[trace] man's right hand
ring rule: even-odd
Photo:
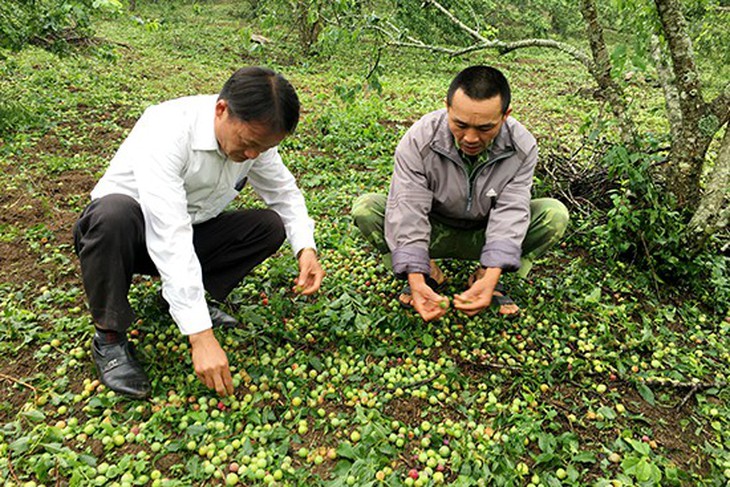
[[[449,307],[449,299],[438,294],[430,287],[426,284],[424,276],[417,273],[408,275],[408,280],[411,290],[412,306],[417,311],[424,321],[429,321],[436,320],[445,315]]]
[[[231,374],[227,357],[213,333],[212,329],[209,329],[189,336],[193,365],[197,376],[206,386],[217,391],[220,396],[233,394],[234,390]]]

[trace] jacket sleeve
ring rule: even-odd
[[[495,206],[490,213],[489,221],[485,235],[485,244],[482,250],[480,260],[482,266],[500,268],[506,272],[517,271],[520,267],[521,247],[530,223],[530,204],[533,175],[538,156],[537,145],[534,145],[524,158],[520,167],[515,175],[498,196]]]
[[[409,273],[422,273],[428,275],[430,271],[429,258],[429,247],[431,228],[428,216],[431,210],[433,195],[429,188],[422,157],[410,130],[402,139],[395,151],[395,165],[385,213],[385,239],[392,253],[393,270],[398,278],[406,278]]]
[[[284,225],[287,237],[295,255],[303,248],[316,248],[314,237],[314,222],[308,215],[304,198],[293,176],[283,163],[276,146],[259,156],[248,172],[248,179],[255,192],[261,197],[268,207],[275,211],[281,218]]]

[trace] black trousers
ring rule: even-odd
[[[139,204],[127,195],[113,194],[95,200],[85,209],[73,228],[75,251],[80,260],[83,282],[92,315],[97,328],[125,333],[135,318],[127,297],[133,274],[160,275],[146,249],[144,218]],[[225,212],[210,220],[193,226],[193,244],[202,269],[204,287],[215,300],[223,300],[253,268],[279,249],[285,238],[284,226],[278,214],[267,208]]]

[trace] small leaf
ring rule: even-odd
[[[339,457],[355,460],[357,456],[353,447],[348,443],[341,443],[337,449],[337,453]]]
[[[650,465],[646,458],[642,458],[636,466],[635,473],[636,479],[640,482],[648,482],[652,477],[652,470]]]
[[[556,458],[556,455],[552,453],[542,453],[535,458],[535,465],[537,465],[550,462]]]
[[[629,438],[625,440],[631,445],[634,450],[642,455],[647,456],[649,455],[651,451],[650,447],[647,443]]]
[[[616,414],[614,410],[612,408],[605,406],[603,406],[599,408],[597,412],[601,414],[608,420],[612,420],[616,418]]]
[[[17,454],[22,454],[26,452],[30,447],[31,442],[29,437],[25,436],[20,438],[9,444],[10,449]]]
[[[203,435],[206,431],[206,427],[202,425],[192,425],[188,427],[186,431],[187,435],[194,437]]]
[[[637,390],[644,400],[651,405],[655,405],[655,397],[653,392],[646,384],[640,383],[637,386]]]
[[[541,451],[547,453],[553,453],[555,448],[556,442],[555,438],[553,435],[541,433],[538,437],[538,444]]]
[[[79,458],[79,461],[87,465],[92,467],[96,467],[97,465],[97,459],[94,457],[90,455],[86,454],[80,454],[78,458]]]
[[[596,303],[600,301],[601,295],[601,288],[599,287],[595,287],[591,293],[587,296],[585,297],[585,301],[591,303]]]
[[[318,372],[321,372],[323,369],[323,365],[321,361],[316,357],[311,357],[309,361],[310,365]]]
[[[428,348],[432,346],[434,342],[434,340],[433,336],[427,333],[422,336],[422,341],[424,346]]]
[[[38,410],[28,410],[30,411],[25,411],[20,414],[32,421],[36,422],[40,422],[44,420],[45,418],[46,417],[44,413]]]
[[[633,456],[628,456],[622,461],[621,466],[625,474],[629,475],[633,475],[640,460],[638,457],[631,455]]]
[[[575,462],[584,463],[594,463],[595,461],[595,457],[594,453],[585,451],[587,452],[581,452],[574,456],[572,460]]]

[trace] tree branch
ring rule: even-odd
[[[413,42],[394,41],[386,42],[388,46],[408,48],[415,49],[426,50],[432,52],[446,54],[450,56],[456,56],[458,51],[440,46],[436,46]]]
[[[435,0],[425,0],[424,4],[428,4],[432,5],[442,12],[449,20],[471,36],[478,42],[487,42],[487,39],[477,32],[466,25],[457,18],[447,9]]]
[[[675,82],[679,95],[679,101],[686,130],[694,130],[696,125],[705,114],[706,105],[702,96],[700,78],[696,65],[691,41],[686,28],[686,21],[682,13],[680,4],[678,0],[654,0],[656,5],[663,31],[668,44],[675,76]]]
[[[687,247],[695,252],[700,250],[709,236],[730,225],[730,176],[730,128],[727,128],[722,141],[715,164],[709,175],[705,192],[700,201],[698,207],[689,223],[688,231],[686,233]]]
[[[593,63],[590,57],[580,50],[568,44],[548,39],[526,39],[524,40],[510,42],[492,41],[493,45],[488,47],[494,47],[498,49],[499,53],[503,55],[515,50],[528,47],[539,47],[555,49],[563,52],[569,55],[582,64],[591,71],[593,70]]]
[[[593,68],[591,72],[606,98],[620,126],[622,141],[629,147],[635,147],[635,131],[633,122],[629,117],[623,91],[621,87],[614,81],[611,75],[612,67],[603,35],[603,29],[600,23],[594,0],[581,0],[581,12],[586,25],[586,31],[593,57]]]
[[[567,54],[582,64],[591,71],[593,64],[589,56],[570,45],[548,39],[528,39],[512,42],[507,42],[496,40],[473,45],[460,49],[455,49],[427,44],[420,41],[414,40],[407,42],[396,40],[391,36],[391,40],[386,43],[390,46],[419,49],[434,52],[446,54],[453,57],[458,57],[470,53],[482,50],[491,49],[495,49],[502,55],[520,49],[532,47],[538,47],[555,49]]]

